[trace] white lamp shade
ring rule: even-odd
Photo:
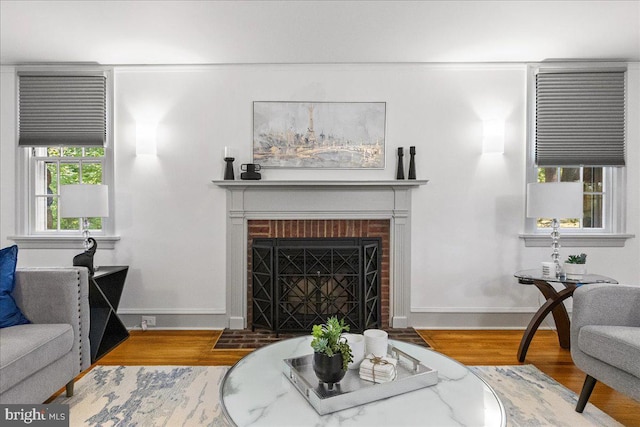
[[[60,216],[63,217],[87,218],[92,217],[109,217],[108,185],[84,184],[76,184],[74,185],[64,185],[60,187]]]
[[[567,218],[582,218],[583,214],[583,195],[581,183],[575,183],[562,182],[558,183],[530,183],[527,187],[527,217],[536,218],[566,219]]]

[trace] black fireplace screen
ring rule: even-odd
[[[381,326],[380,299],[381,244],[379,238],[323,238],[319,239],[293,238],[253,239],[252,270],[253,328],[264,328],[277,332],[311,331],[313,325],[325,322],[328,317],[337,316],[344,319],[354,333]]]

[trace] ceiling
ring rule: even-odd
[[[438,62],[535,62],[547,59],[619,59],[640,61],[640,0],[622,1],[85,1],[22,1],[0,0],[0,60],[3,65],[56,62],[95,62],[107,65],[146,64],[305,63]]]

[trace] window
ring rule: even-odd
[[[546,64],[542,67],[529,67],[529,125],[527,182],[581,182],[583,187],[583,218],[560,219],[563,246],[623,246],[628,235],[624,234],[625,222],[625,146],[626,97],[625,68],[617,64]],[[548,246],[551,218],[525,219],[525,233],[523,237],[527,246]]]
[[[22,70],[18,72],[18,173],[17,198],[18,204],[17,235],[12,238],[24,248],[76,248],[82,239],[80,218],[63,218],[59,217],[60,199],[60,186],[68,184],[107,184],[109,189],[109,198],[113,201],[113,151],[110,146],[111,132],[111,95],[112,91],[111,72],[107,70],[70,69],[52,71],[32,70]],[[118,238],[113,236],[113,218],[89,218],[91,235],[101,242],[101,248],[111,248]]]
[[[560,219],[560,227],[574,230],[591,231],[604,231],[606,215],[604,207],[608,197],[605,176],[610,173],[609,168],[597,167],[564,168],[556,167],[549,167],[543,168],[541,167],[537,169],[537,182],[541,183],[550,182],[578,182],[582,183],[583,189],[583,218]],[[551,218],[538,218],[536,221],[536,229],[542,229],[551,228]]]
[[[31,151],[30,166],[32,170],[29,175],[33,177],[32,193],[34,220],[31,228],[36,232],[56,232],[68,230],[80,230],[80,218],[61,218],[58,214],[60,202],[59,189],[61,185],[72,184],[104,184],[103,176],[105,153],[104,147],[33,147]],[[102,218],[90,218],[89,223],[91,231],[103,231]]]
[[[59,191],[61,185],[72,184],[108,184],[111,201],[113,195],[112,150],[108,147],[52,147],[32,147],[19,149],[22,178],[18,184],[19,200],[18,235],[11,238],[25,248],[76,248],[82,239],[80,218],[62,218],[58,215],[60,202]],[[89,218],[91,236],[99,240],[101,248],[111,248],[119,238],[114,236],[113,217],[107,218]]]

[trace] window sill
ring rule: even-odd
[[[8,239],[13,240],[17,244],[20,249],[84,249],[83,243],[84,239],[80,236],[40,236],[30,235],[28,236],[9,236]],[[116,242],[120,240],[120,236],[95,236],[90,236],[97,241],[99,249],[114,249]]]
[[[563,247],[624,247],[627,239],[636,237],[632,234],[564,234],[560,233],[560,242]],[[549,247],[551,244],[551,238],[550,234],[521,234],[519,237],[525,241],[525,247]]]

